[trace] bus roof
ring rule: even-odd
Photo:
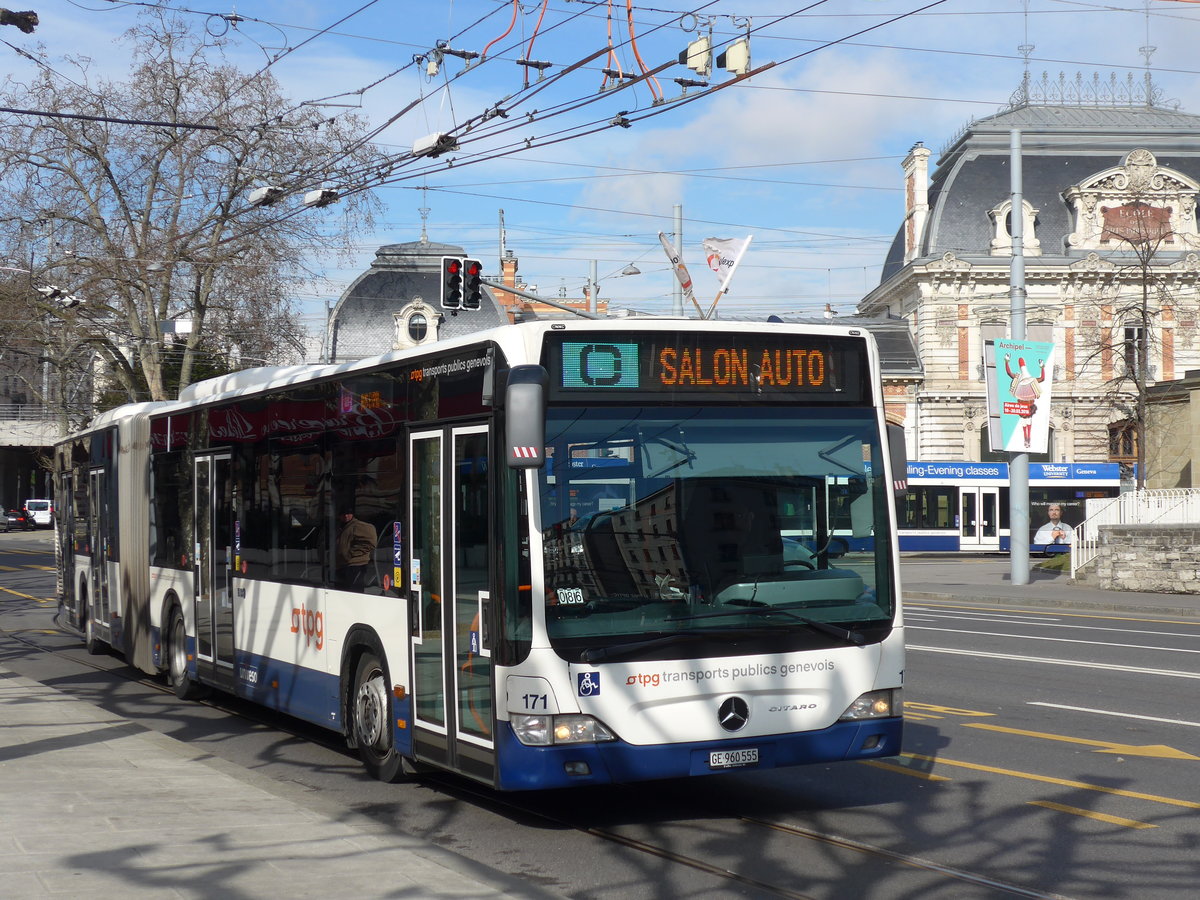
[[[685,330],[703,332],[734,332],[761,333],[764,329],[826,335],[865,336],[870,346],[876,346],[871,334],[865,327],[847,324],[819,323],[774,323],[762,321],[704,320],[668,317],[631,316],[605,319],[544,319],[501,326],[449,339],[393,351],[378,356],[338,363],[256,367],[204,380],[182,389],[178,400],[131,404],[102,413],[84,431],[116,422],[137,414],[174,411],[213,400],[268,393],[293,385],[353,374],[393,363],[419,359],[493,341],[509,355],[522,355],[529,360],[537,360],[543,335],[549,332],[633,332]]]

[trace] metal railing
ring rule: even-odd
[[[21,421],[25,422],[46,420],[54,417],[52,412],[47,406],[39,404],[8,404],[0,404],[0,421]]]
[[[1099,527],[1103,525],[1142,524],[1200,524],[1200,489],[1144,490],[1127,492],[1115,498],[1090,499],[1086,501],[1086,519],[1076,527],[1070,555],[1071,577],[1075,577],[1077,570],[1091,562],[1098,554]]]

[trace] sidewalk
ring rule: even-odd
[[[187,897],[257,898],[301,897],[548,898],[555,895],[353,813],[325,814],[287,798],[285,787],[11,672],[0,664],[0,894],[11,900],[57,896],[142,898]]]
[[[1007,555],[997,555],[973,564],[936,554],[904,554],[901,561],[901,577],[904,599],[909,602],[924,600],[965,603],[1022,606],[1037,608],[1087,610],[1157,616],[1182,617],[1200,617],[1200,595],[1118,591],[1074,581],[1068,573],[1039,568],[1036,560],[1031,560],[1028,585],[1014,585],[1011,580],[1011,562]]]

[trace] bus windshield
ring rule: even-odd
[[[874,411],[866,408],[659,407],[550,408],[547,425],[548,463],[539,471],[548,635],[560,655],[595,660],[604,648],[651,648],[649,658],[672,655],[671,646],[688,643],[685,653],[696,654],[695,640],[711,639],[713,655],[876,641],[888,634],[895,608],[888,509],[892,492],[883,481],[882,451]]]

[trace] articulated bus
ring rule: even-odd
[[[624,782],[895,755],[900,751],[904,639],[899,591],[894,486],[903,482],[903,435],[885,423],[876,344],[864,329],[655,319],[530,322],[353,363],[250,370],[192,385],[177,400],[114,409],[56,447],[60,621],[78,631],[91,652],[117,651],[141,671],[162,675],[183,699],[216,689],[343,733],[372,775],[387,782],[430,769],[454,772],[504,791]],[[831,493],[859,549],[831,554]],[[353,560],[338,551],[359,544]]]
[[[908,489],[901,505],[899,539],[901,551],[941,551],[1006,552],[1010,551],[1009,492],[1009,465],[1001,462],[909,462],[907,468]],[[1119,463],[1064,463],[1029,463],[1030,550],[1041,553],[1062,552],[1069,548],[1067,543],[1048,545],[1035,540],[1051,506],[1058,506],[1065,523],[1075,527],[1085,518],[1085,500],[1118,496],[1122,487]]]

